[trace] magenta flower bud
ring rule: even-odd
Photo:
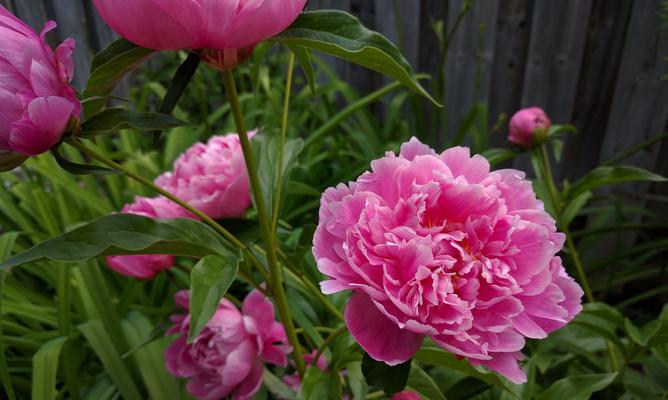
[[[530,149],[539,145],[544,142],[547,137],[549,130],[551,126],[551,122],[544,111],[538,107],[529,107],[521,110],[514,114],[510,121],[509,127],[510,129],[509,140],[523,148]]]
[[[289,26],[301,12],[307,0],[187,0],[94,0],[95,5],[106,22],[120,35],[139,46],[159,50],[178,50],[185,49],[201,51],[204,61],[219,69],[230,69],[246,60],[256,44],[278,34]]]
[[[259,390],[262,382],[265,363],[287,367],[287,354],[293,350],[287,343],[287,338],[283,325],[274,320],[274,308],[272,302],[255,289],[245,298],[241,311],[227,299],[222,299],[215,313],[200,334],[189,344],[187,340],[191,319],[189,312],[189,291],[180,291],[175,294],[175,302],[189,314],[175,314],[170,318],[174,324],[168,331],[167,335],[180,334],[166,350],[165,355],[167,370],[175,376],[188,379],[187,390],[198,399],[216,400],[230,397],[239,400],[249,400]]]
[[[38,155],[47,151],[60,141],[71,120],[80,117],[80,104],[70,83],[73,73],[73,63],[71,57],[74,47],[74,41],[68,38],[54,51],[45,43],[45,35],[57,25],[52,21],[47,23],[40,35],[0,5],[0,152],[3,152],[1,164],[5,170],[24,156]],[[12,156],[13,162],[5,162],[6,155],[13,153],[21,154]]]
[[[392,394],[391,400],[421,400],[421,396],[417,393],[409,390],[404,390],[406,391],[399,392],[393,395]]]

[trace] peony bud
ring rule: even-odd
[[[47,23],[40,35],[0,5],[0,153],[2,170],[10,169],[20,164],[26,157],[46,152],[60,141],[71,119],[79,117],[80,105],[74,90],[69,84],[73,74],[73,66],[71,55],[74,49],[74,41],[68,38],[54,51],[45,43],[45,35],[57,25],[52,21]]]
[[[239,0],[235,1],[217,0],[182,1],[160,0],[94,0],[95,5],[104,19],[117,33],[139,46],[159,50],[180,50],[185,49],[198,51],[203,56],[203,60],[218,69],[230,69],[245,61],[251,53],[255,45],[279,33],[288,27],[302,11],[307,0]]]
[[[530,149],[542,144],[546,140],[551,124],[551,123],[545,112],[540,107],[529,107],[521,110],[514,114],[510,121],[509,127],[510,129],[509,140],[523,148]]]

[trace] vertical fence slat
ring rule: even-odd
[[[490,120],[495,121],[502,112],[509,118],[520,106],[525,68],[527,59],[527,54],[533,5],[534,1],[518,0],[506,0],[501,2],[496,26],[494,55],[489,102],[489,112]],[[505,126],[503,130],[490,138],[490,142],[495,146],[502,145],[506,140],[506,131]]]
[[[447,89],[445,110],[447,114],[446,133],[448,137],[454,136],[457,131],[460,122],[478,101],[487,101],[490,90],[491,76],[491,67],[494,55],[494,36],[499,5],[499,0],[474,1],[472,8],[464,18],[450,45],[446,66]],[[454,0],[449,2],[447,31],[452,27],[463,2],[462,0]]]
[[[523,85],[522,106],[539,106],[545,109],[554,122],[569,122],[576,96],[577,83],[584,50],[584,39],[589,15],[592,4],[591,0],[563,0],[561,1],[539,1],[535,3],[525,76]],[[515,166],[524,170],[531,170],[529,157],[523,156],[515,159]]]
[[[583,61],[577,88],[577,94],[571,120],[578,130],[578,135],[568,135],[562,158],[560,178],[566,177],[572,182],[596,166],[598,162],[598,155],[596,149],[600,149],[604,139],[614,92],[616,79],[623,51],[628,22],[631,12],[632,2],[624,1],[594,0],[587,34]]]
[[[41,0],[33,0],[29,1],[21,0],[11,0],[13,10],[17,16],[38,32],[40,32],[48,19],[45,7]]]

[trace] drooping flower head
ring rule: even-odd
[[[191,344],[186,343],[190,324],[190,315],[176,314],[171,317],[174,324],[166,334],[181,334],[167,349],[165,353],[167,369],[175,376],[189,379],[187,386],[189,392],[198,399],[217,400],[228,396],[240,400],[250,399],[261,387],[264,363],[287,367],[287,355],[291,350],[283,326],[275,320],[273,304],[258,291],[253,291],[244,300],[241,313],[233,303],[225,299],[221,300],[217,310],[209,322],[200,334]],[[185,310],[189,310],[189,295],[187,291],[180,291],[175,296],[176,303]]]
[[[530,149],[539,145],[544,142],[547,137],[551,124],[550,120],[542,109],[538,107],[529,107],[521,110],[515,113],[511,119],[509,125],[510,132],[508,138],[512,142],[525,149]]]
[[[250,207],[251,199],[248,176],[238,135],[234,134],[230,134],[223,136],[214,136],[206,143],[197,143],[190,148],[177,159],[174,164],[174,171],[163,175],[156,180],[156,184],[190,204],[210,217],[215,219],[239,217]],[[256,132],[250,132],[251,138]]]
[[[414,138],[403,145],[398,156],[391,153],[371,163],[371,169],[353,182],[326,190],[322,198],[313,251],[319,270],[330,278],[320,284],[324,293],[329,294],[348,289],[354,292],[345,310],[346,323],[351,333],[370,356],[391,365],[407,361],[418,349],[426,335],[447,351],[466,358],[474,365],[482,364],[519,383],[527,378],[517,364],[526,338],[541,338],[569,322],[581,309],[582,290],[564,271],[557,253],[563,247],[564,235],[556,231],[555,222],[545,211],[522,172],[514,170],[491,171],[488,161],[479,155],[471,157],[467,148],[451,148],[439,155]]]
[[[296,19],[304,7],[306,0],[117,0],[94,0],[95,5],[106,22],[120,35],[139,46],[159,50],[179,50],[183,49],[198,50],[205,61],[220,69],[231,69],[250,56],[255,45],[283,31]]]
[[[3,160],[14,160],[10,163],[2,166],[4,170],[11,169],[28,156],[44,153],[59,142],[72,118],[78,118],[80,111],[80,105],[73,88],[69,85],[73,75],[73,64],[71,55],[74,50],[74,41],[68,38],[54,51],[45,43],[45,35],[57,25],[50,20],[39,35],[0,4],[0,150]]]
[[[175,257],[171,255],[161,254],[151,254],[147,255],[134,255],[110,256],[106,258],[108,266],[120,274],[140,279],[148,279],[152,278],[161,271],[171,268],[175,262]],[[189,218],[190,214],[179,205],[164,197],[149,198],[137,196],[134,203],[125,205],[121,212],[125,214],[133,214],[151,218]]]

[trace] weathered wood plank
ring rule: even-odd
[[[19,0],[11,0],[13,10],[16,15],[38,32],[40,32],[48,19],[46,10],[41,0],[37,1],[35,0],[31,1]]]
[[[569,121],[572,113],[585,43],[584,39],[592,3],[592,0],[564,0],[560,1],[539,1],[535,3],[532,21],[531,36],[523,85],[521,107],[539,106],[546,110],[554,123],[564,123]],[[514,164],[517,168],[528,171],[532,168],[528,155],[516,159]]]
[[[445,68],[446,72],[447,89],[445,110],[447,114],[446,129],[446,136],[451,138],[457,131],[460,122],[478,101],[487,101],[490,92],[491,78],[491,68],[494,56],[494,36],[499,5],[499,0],[475,1],[470,12],[466,15],[451,42]],[[457,15],[462,6],[463,0],[451,0],[449,4],[447,30],[452,26]]]
[[[494,60],[491,73],[491,84],[489,102],[489,114],[490,122],[497,120],[501,114],[505,114],[508,120],[520,106],[525,69],[527,61],[531,22],[534,1],[516,0],[507,0],[500,3],[499,12],[495,35]],[[490,143],[494,146],[503,145],[507,140],[507,131],[504,125],[503,130],[490,138]]]
[[[632,2],[624,1],[594,0],[587,33],[584,55],[571,122],[577,127],[579,134],[569,135],[564,148],[559,179],[565,177],[572,181],[595,167],[598,161],[598,156],[595,149],[600,149],[605,136],[618,70],[621,60],[628,23],[631,13]]]

